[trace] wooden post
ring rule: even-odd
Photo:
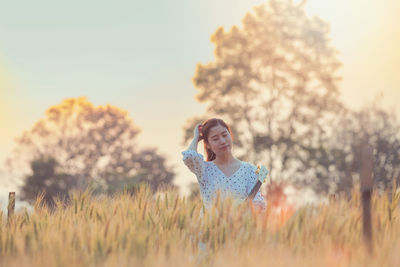
[[[8,209],[8,219],[9,219],[14,215],[15,209],[15,192],[9,192]]]
[[[367,249],[369,253],[373,253],[372,233],[371,210],[371,200],[373,180],[372,173],[373,175],[373,151],[371,147],[367,143],[363,143],[361,149],[361,160],[360,179],[361,185],[360,187],[362,199],[363,221],[363,234]]]

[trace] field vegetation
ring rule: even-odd
[[[295,210],[270,204],[265,212],[260,212],[247,202],[238,205],[230,199],[223,201],[215,200],[213,208],[203,214],[201,199],[181,197],[176,190],[165,188],[153,194],[150,188],[143,186],[134,195],[127,191],[110,196],[96,196],[89,191],[72,193],[69,201],[57,200],[54,209],[44,205],[43,195],[37,198],[33,211],[21,210],[8,219],[6,213],[0,213],[0,266],[7,266],[270,266],[400,266],[400,210],[399,206],[400,192],[373,193],[372,198],[373,252],[368,251],[364,243],[362,232],[362,219],[359,189],[354,188],[350,198],[342,196],[330,201],[322,202],[318,205],[307,205]]]

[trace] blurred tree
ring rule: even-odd
[[[136,182],[145,181],[155,188],[164,183],[171,184],[175,174],[165,166],[165,158],[157,153],[155,149],[140,149],[135,141],[140,129],[135,125],[126,111],[110,105],[94,107],[85,97],[75,98],[65,99],[58,105],[50,107],[46,112],[46,117],[36,122],[32,129],[26,131],[16,141],[16,147],[14,151],[14,156],[8,159],[8,165],[13,170],[21,170],[20,174],[25,176],[27,172],[27,166],[34,160],[51,156],[58,162],[60,171],[74,177],[77,182],[73,185],[78,188],[85,188],[89,181],[94,181],[105,190],[112,191],[117,190],[117,184],[121,185],[125,182]]]
[[[383,190],[390,189],[394,179],[398,185],[400,181],[400,124],[394,112],[387,111],[375,105],[372,105],[359,111],[349,111],[341,117],[338,123],[341,127],[336,127],[332,135],[331,143],[327,152],[330,170],[328,179],[334,182],[337,193],[344,191],[349,194],[354,183],[359,182],[359,176],[361,153],[361,146],[364,139],[373,149],[374,157],[374,163],[373,174],[375,186],[378,190]]]
[[[134,175],[130,175],[122,176],[117,173],[109,172],[106,179],[107,185],[107,191],[111,193],[119,190],[125,187],[129,190],[134,191],[138,188],[139,184],[145,183],[149,185],[152,190],[155,191],[161,187],[159,186],[168,186],[168,188],[175,188],[172,182],[174,177],[174,173],[166,168],[165,158],[161,156],[156,153],[155,149],[142,149],[138,155],[133,155],[132,160],[136,162],[140,167],[138,171]]]
[[[40,193],[45,192],[43,200],[50,206],[54,205],[54,197],[59,197],[62,199],[68,198],[68,193],[71,188],[75,188],[77,185],[77,181],[74,176],[67,174],[58,172],[57,167],[58,169],[59,165],[54,158],[48,157],[49,158],[44,158],[33,160],[31,164],[32,175],[28,175],[25,180],[25,184],[21,187],[21,199],[30,201],[35,199]]]
[[[264,164],[269,167],[275,178],[289,179],[309,183],[316,183],[323,189],[327,189],[326,180],[318,179],[327,173],[325,152],[335,116],[344,110],[340,101],[337,83],[341,79],[335,73],[341,65],[336,56],[337,52],[330,44],[329,33],[329,25],[318,18],[308,18],[303,10],[304,2],[296,4],[289,0],[270,0],[265,4],[254,8],[253,12],[246,14],[241,28],[234,26],[227,33],[221,27],[212,35],[211,39],[215,46],[215,61],[198,65],[193,80],[195,86],[199,91],[197,100],[208,104],[205,116],[188,120],[184,128],[185,132],[184,143],[192,136],[194,126],[200,118],[221,117],[230,124],[234,133],[236,152],[239,158],[256,163]]]

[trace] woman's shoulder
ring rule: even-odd
[[[253,164],[249,162],[243,161],[241,161],[245,168],[249,170],[255,171],[257,167]]]
[[[205,166],[211,166],[215,164],[211,161],[204,161]]]

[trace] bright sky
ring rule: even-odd
[[[0,161],[4,160],[12,148],[13,138],[32,126],[34,122],[41,118],[48,107],[60,103],[63,98],[85,96],[96,105],[111,104],[127,110],[142,130],[139,140],[145,145],[156,146],[177,172],[177,183],[183,185],[196,179],[183,165],[180,152],[185,148],[179,145],[183,136],[182,127],[187,118],[203,114],[205,107],[194,100],[196,91],[191,81],[197,63],[206,63],[213,60],[213,48],[209,38],[219,26],[229,27],[240,22],[245,13],[264,1],[248,0],[207,0],[189,1],[185,0],[111,1],[54,1],[46,0],[3,2],[0,14]],[[400,108],[395,106],[400,96],[400,23],[398,16],[400,0],[373,1],[353,0],[310,0],[305,7],[309,15],[321,17],[331,25],[332,44],[340,51],[339,59],[344,63],[340,73],[344,78],[341,84],[342,98],[353,107],[359,107],[371,101],[379,94],[383,94],[383,103],[400,113]]]

